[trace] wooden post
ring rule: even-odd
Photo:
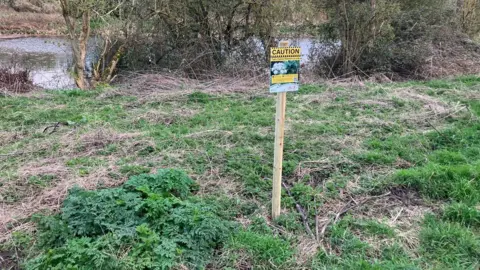
[[[284,140],[285,115],[286,111],[286,92],[277,94],[276,111],[275,143],[274,148],[274,162],[273,181],[272,204],[272,219],[275,219],[279,217],[281,208],[281,201],[282,179],[283,152]]]

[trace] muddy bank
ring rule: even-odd
[[[65,24],[62,15],[59,13],[47,13],[25,12],[19,12],[10,7],[4,5],[0,5],[0,36],[7,36],[5,37],[14,36],[36,35],[49,36],[63,35],[66,31]]]
[[[62,35],[37,35],[19,34],[7,34],[3,35],[0,35],[0,40],[14,39],[25,38],[66,38],[66,36]]]

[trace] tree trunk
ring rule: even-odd
[[[463,5],[461,11],[462,11],[461,16],[461,24],[464,32],[470,35],[475,33],[475,32],[477,25],[476,14],[478,2],[478,0],[463,0],[461,1]]]
[[[343,76],[352,73],[353,69],[353,55],[352,46],[354,34],[351,27],[348,16],[348,10],[346,0],[337,3],[336,9],[337,7],[337,13],[341,15],[342,21],[342,28],[340,29],[341,33],[342,59],[342,70]]]
[[[70,13],[71,9],[67,0],[60,0],[62,10],[62,14],[66,23],[68,34],[71,44],[73,53],[75,81],[76,84],[80,89],[85,90],[89,88],[89,84],[86,78],[85,73],[85,63],[87,51],[88,39],[90,35],[90,10],[82,10],[82,27],[79,34],[77,34],[76,27],[76,22],[72,17]]]
[[[373,20],[371,20],[371,35],[372,33],[371,45],[373,46],[376,36],[376,0],[370,0],[371,7],[371,11]]]
[[[88,10],[83,12],[82,19],[82,27],[80,35],[78,40],[79,48],[79,55],[75,57],[75,61],[76,71],[75,69],[76,76],[76,80],[77,84],[80,89],[84,90],[89,88],[89,84],[86,78],[85,74],[86,66],[85,67],[86,62],[86,58],[88,45],[88,41],[90,34],[90,13]]]
[[[84,52],[83,54],[81,49],[80,48],[80,53],[81,54],[77,55],[74,54],[75,62],[75,68],[74,73],[76,85],[81,89],[84,90],[88,89],[88,84],[86,80],[85,71],[85,59],[86,57]]]
[[[457,14],[460,16],[462,16],[464,3],[464,0],[457,0],[457,7],[456,5]]]

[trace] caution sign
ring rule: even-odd
[[[270,93],[276,93],[285,92],[298,91],[299,87],[299,73],[300,69],[301,49],[298,47],[281,47],[279,48],[271,48],[270,57],[270,79],[271,77],[270,86]]]

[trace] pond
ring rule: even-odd
[[[30,71],[31,78],[34,84],[43,88],[50,89],[59,89],[74,88],[75,84],[70,72],[73,61],[72,51],[68,40],[64,38],[48,37],[26,37],[28,38],[4,39],[0,39],[0,68],[26,69]],[[96,41],[92,40],[89,45],[89,50],[88,59],[92,59]]]

